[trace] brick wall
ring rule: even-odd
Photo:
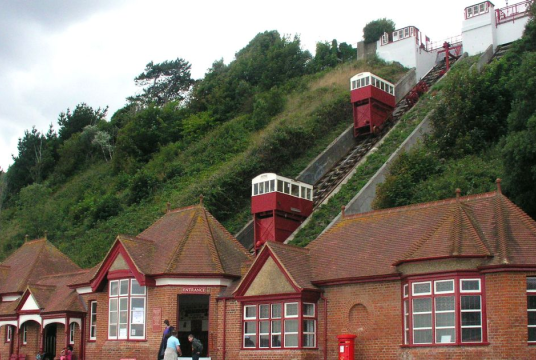
[[[469,358],[508,359],[529,359],[536,358],[536,346],[527,345],[527,326],[526,273],[498,273],[485,275],[485,295],[489,345],[477,346],[451,346],[408,348],[402,347],[401,285],[399,281],[358,284],[330,287],[325,289],[328,300],[328,359],[337,359],[336,334],[349,333],[357,335],[356,342],[355,359],[381,358],[386,359],[465,359]]]
[[[0,359],[9,359],[10,351],[11,347],[11,343],[5,341],[6,339],[7,326],[4,326],[0,327]],[[16,349],[16,339],[13,339],[14,343],[14,345],[13,349],[17,350]],[[15,337],[15,335],[12,336]]]
[[[27,342],[25,345],[22,341],[23,337],[23,331],[21,327],[19,334],[19,338],[21,342],[20,351],[19,349],[19,354],[25,354],[30,359],[34,359],[39,349],[40,329],[40,324],[33,321],[28,321],[24,323],[27,329]],[[17,348],[14,348],[15,353]]]
[[[218,315],[220,319],[218,326],[217,347],[211,355],[213,360],[219,360],[225,358],[227,360],[235,360],[241,359],[246,360],[285,359],[306,360],[321,359],[323,355],[323,335],[324,323],[322,317],[323,311],[323,302],[321,299],[318,303],[317,339],[318,349],[296,350],[241,350],[242,340],[242,318],[241,303],[234,300],[220,300],[218,303]],[[223,320],[224,309],[226,314],[225,329],[225,342],[223,338],[224,328]]]
[[[325,296],[328,300],[328,355],[328,359],[338,359],[337,334],[349,333],[357,335],[355,343],[355,359],[465,359],[469,358],[506,359],[536,359],[536,345],[527,345],[527,324],[526,273],[497,273],[485,275],[485,296],[489,345],[475,346],[451,346],[407,348],[402,346],[401,282],[393,281],[325,287]],[[324,359],[324,336],[323,299],[318,302],[317,350],[263,350],[247,351],[241,350],[242,334],[241,304],[234,300],[219,300],[217,312],[220,319],[217,338],[217,347],[211,354],[213,359],[223,359],[225,349],[225,359]],[[225,343],[223,337],[223,323],[224,307],[226,316],[225,333]]]
[[[177,317],[177,296],[182,293],[182,286],[164,286],[156,288],[147,288],[146,331],[146,340],[140,341],[108,340],[108,287],[103,288],[102,292],[81,295],[89,308],[90,301],[97,301],[97,341],[86,342],[86,359],[107,359],[111,360],[123,358],[131,358],[139,360],[156,358],[160,344],[164,327],[163,321],[168,318],[171,324],[176,327]],[[208,287],[207,291],[210,296],[209,307],[209,344],[204,344],[211,352],[214,345],[218,322],[218,315],[215,310],[216,306],[216,298],[220,291],[220,287]],[[153,332],[152,316],[154,308],[161,308],[161,326]],[[86,339],[89,339],[89,312],[86,323]],[[183,348],[190,344],[182,344]]]

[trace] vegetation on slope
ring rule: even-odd
[[[57,135],[52,128],[47,135],[32,129],[19,141],[19,153],[7,174],[8,195],[0,214],[1,240],[0,256],[5,257],[22,243],[26,234],[33,238],[42,236],[46,230],[51,241],[83,267],[100,262],[118,233],[137,234],[163,214],[168,201],[174,208],[198,203],[200,193],[205,196],[205,206],[234,233],[249,220],[250,179],[262,172],[276,172],[293,177],[351,122],[351,106],[348,100],[348,79],[359,71],[372,71],[394,82],[406,71],[402,67],[383,63],[376,60],[366,63],[351,59],[356,50],[345,44],[319,43],[315,58],[300,49],[298,38],[285,38],[274,32],[265,32],[254,38],[228,66],[217,60],[202,80],[197,81],[186,95],[160,94],[173,86],[144,90],[141,95],[130,97],[127,105],[115,113],[110,121],[105,121],[106,109],[93,109],[84,103],[61,115],[62,124]],[[149,63],[145,71],[135,79],[142,81],[150,76],[187,82],[188,63],[179,60],[160,64]],[[175,67],[177,77],[169,73],[170,63]],[[184,91],[184,87],[176,84],[175,88]],[[37,159],[35,149],[42,155]]]

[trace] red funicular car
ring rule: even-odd
[[[255,177],[252,181],[252,213],[254,217],[254,245],[256,253],[266,241],[271,241],[284,242],[293,231],[312,213],[313,207],[313,186],[308,184],[274,174],[275,173],[266,173]]]
[[[396,104],[395,95],[395,86],[391,83],[369,72],[363,72],[352,77],[350,82],[351,92],[351,101],[353,105],[354,131],[354,136],[357,137],[369,134],[376,134],[380,132],[391,115]]]

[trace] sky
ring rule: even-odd
[[[362,29],[368,22],[381,18],[393,19],[397,28],[413,25],[417,27],[434,41],[443,40],[461,33],[464,8],[481,1],[455,0],[444,2],[432,0],[392,1],[333,0],[329,1],[273,0],[268,2],[231,0],[223,1],[202,0],[194,1],[160,0],[0,0],[0,167],[5,170],[13,163],[12,154],[17,155],[17,141],[28,130],[35,126],[37,130],[46,133],[51,123],[57,132],[57,119],[59,114],[83,102],[96,109],[108,106],[108,119],[126,103],[126,98],[140,91],[135,85],[133,79],[144,70],[146,63],[184,58],[192,65],[192,78],[201,79],[215,60],[223,59],[228,64],[234,59],[234,54],[245,46],[260,32],[276,30],[283,35],[300,35],[302,47],[314,54],[316,43],[335,39],[355,46],[362,38]],[[504,7],[505,0],[494,1],[496,8]]]

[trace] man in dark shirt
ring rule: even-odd
[[[203,350],[203,346],[200,340],[196,339],[193,334],[188,335],[188,339],[192,345],[192,360],[199,360],[200,358],[201,353]]]

